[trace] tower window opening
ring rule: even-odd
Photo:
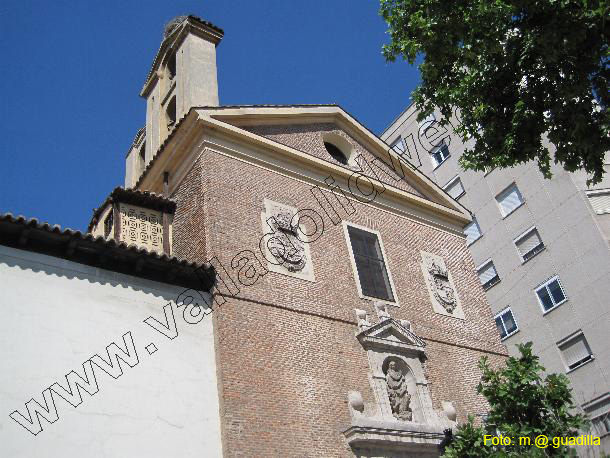
[[[176,74],[176,55],[177,54],[173,53],[172,54],[168,61],[167,66],[168,75],[170,80],[173,80]]]
[[[168,130],[171,130],[176,123],[176,100],[175,95],[169,102],[167,106],[166,111],[167,124]]]
[[[108,238],[111,232],[113,225],[113,214],[112,209],[107,216],[104,221],[104,238]]]
[[[140,160],[141,160],[143,164],[145,160],[145,156],[146,142],[143,142],[140,148],[139,153]]]

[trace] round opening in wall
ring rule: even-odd
[[[342,164],[347,165],[348,163],[348,159],[345,155],[337,146],[332,143],[328,142],[324,142],[325,147],[328,152],[334,159]]]
[[[354,160],[353,155],[354,147],[347,139],[335,132],[327,132],[322,135],[322,140],[327,151],[333,159],[343,165],[352,166],[354,165]]]

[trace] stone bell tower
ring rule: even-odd
[[[167,23],[164,29],[162,41],[140,94],[146,101],[146,124],[137,134],[128,153],[126,163],[126,187],[132,187],[156,152],[171,133],[177,122],[194,106],[219,106],[216,60],[216,47],[220,42],[224,34],[223,30],[208,22],[194,16],[178,16]]]

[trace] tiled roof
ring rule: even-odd
[[[40,253],[88,265],[139,277],[201,290],[208,290],[214,277],[213,268],[206,264],[201,264],[154,252],[135,246],[71,229],[63,229],[59,226],[20,216],[14,216],[10,213],[1,213],[0,218],[0,244],[16,248]]]
[[[95,225],[106,206],[115,201],[136,205],[169,213],[174,213],[176,206],[175,202],[154,192],[137,190],[138,189],[127,189],[120,187],[116,187],[98,208],[93,210],[93,215],[87,230],[91,231],[94,225]]]
[[[224,34],[224,30],[208,21],[204,20],[201,18],[197,16],[193,15],[188,15],[188,18],[192,19],[201,23],[207,26],[221,34]]]

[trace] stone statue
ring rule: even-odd
[[[410,408],[410,401],[411,397],[408,392],[407,387],[407,382],[405,376],[397,366],[395,361],[390,361],[386,375],[386,381],[390,404],[392,412],[395,418],[405,421],[412,421],[412,412]]]

